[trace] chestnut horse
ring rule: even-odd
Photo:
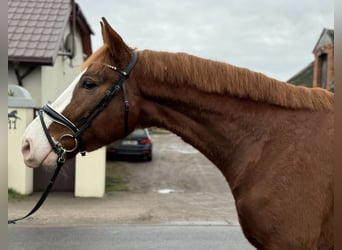
[[[94,150],[126,135],[136,128],[155,126],[168,129],[196,148],[215,164],[225,177],[234,196],[240,223],[246,237],[257,249],[333,249],[333,176],[334,94],[322,89],[299,87],[272,79],[262,74],[228,64],[200,58],[186,54],[151,51],[136,51],[130,48],[104,19],[101,23],[104,45],[86,61],[79,76],[52,106],[44,106],[44,118],[34,120],[25,132],[22,149],[25,162],[29,167],[54,166],[58,152],[54,146],[67,151],[68,157],[74,157],[77,152]],[[41,122],[49,129],[45,134]],[[54,121],[46,120],[48,114]]]

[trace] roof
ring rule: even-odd
[[[334,31],[335,30],[331,29],[324,28],[317,42],[316,43],[314,48],[313,51],[314,53],[315,49],[316,49],[328,44],[334,44]]]
[[[300,85],[308,87],[313,87],[313,83],[314,65],[314,60],[299,72],[288,80],[287,82],[296,85]],[[328,44],[334,44],[334,31],[335,30],[331,29],[324,28],[320,35],[319,39],[318,40],[315,45],[314,50]]]
[[[70,19],[71,8],[71,4],[70,0],[8,0],[8,61],[15,62],[25,62],[42,64],[53,65],[63,40],[64,31]],[[84,19],[84,16],[81,12],[80,8],[78,7],[77,15]],[[86,20],[83,20],[89,30],[89,34],[93,34]]]
[[[295,75],[288,80],[287,82],[295,85],[299,85],[309,87],[313,87],[313,77],[314,65],[314,61],[309,64],[303,69]]]

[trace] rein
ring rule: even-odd
[[[50,192],[61,169],[65,162],[67,153],[75,151],[80,145],[80,151],[83,157],[85,154],[81,138],[80,137],[83,132],[90,124],[100,112],[102,112],[114,96],[122,89],[124,100],[124,129],[123,136],[126,136],[128,132],[128,117],[129,107],[128,98],[125,85],[125,80],[128,78],[129,74],[136,64],[138,57],[138,53],[134,50],[132,59],[128,66],[123,70],[111,65],[103,64],[107,67],[119,73],[120,75],[119,79],[115,82],[109,90],[107,90],[105,95],[97,104],[87,117],[82,119],[82,122],[77,126],[63,115],[47,104],[38,113],[44,132],[53,150],[57,155],[57,165],[54,173],[48,185],[39,200],[30,212],[25,216],[12,220],[8,220],[8,224],[16,224],[16,222],[24,219],[35,213],[42,205]],[[44,120],[43,113],[45,113],[54,121],[70,129],[74,134],[65,134],[60,137],[58,142],[56,143],[50,134]],[[68,137],[74,139],[76,145],[71,149],[65,149],[62,144],[63,139]]]

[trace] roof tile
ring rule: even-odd
[[[31,57],[34,56],[35,52],[35,50],[33,49],[26,49],[25,54],[27,57]]]
[[[26,27],[24,31],[24,34],[33,34],[34,28],[32,27],[30,27],[26,25]]]
[[[12,20],[20,20],[21,18],[21,14],[15,13],[14,13],[12,17],[13,18],[8,20],[10,23],[11,21]]]
[[[33,50],[31,49],[35,49],[37,47],[38,43],[39,42],[32,42],[28,44],[27,48]]]
[[[22,48],[23,49],[27,48],[28,42],[26,41],[21,41],[19,42],[17,47],[21,49]]]
[[[12,41],[12,42],[8,44],[8,48],[10,48],[13,49],[11,48],[15,49],[18,45],[19,41],[17,40],[16,40]]]
[[[16,29],[16,33],[23,33],[25,29],[26,28],[21,26]]]
[[[29,34],[23,34],[22,37],[22,39],[20,40],[25,41],[31,41],[31,36],[33,35]]]
[[[8,47],[8,54],[14,54],[15,52],[15,48],[12,48]]]
[[[20,3],[20,1],[12,1],[11,6],[12,7],[17,7]],[[8,5],[10,5],[9,2]]]
[[[21,38],[21,34],[15,33],[14,33],[11,38],[13,40],[20,40]]]
[[[29,1],[27,7],[30,8],[30,7],[34,8],[36,6],[36,2],[34,1]]]
[[[47,26],[47,24],[45,28],[42,33],[42,34],[47,35],[45,36],[49,37],[53,29],[50,27]]]
[[[38,43],[37,49],[40,50],[44,50],[45,49],[47,44],[45,43]]]
[[[20,54],[24,54],[25,53],[25,49],[21,48],[17,47],[19,48],[16,48],[15,52]]]
[[[31,43],[36,44],[35,42],[39,41],[40,40],[40,36],[38,32],[38,35],[34,33],[31,37]]]
[[[45,51],[44,49],[39,49],[35,51],[35,57],[39,57],[37,58],[41,57],[45,58],[46,58],[46,56],[44,57]]]

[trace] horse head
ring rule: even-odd
[[[127,46],[123,40],[111,27],[104,17],[101,23],[104,44],[81,66],[83,71],[51,106],[47,105],[40,111],[40,115],[28,126],[24,134],[22,145],[22,152],[26,165],[30,167],[49,166],[55,165],[58,155],[58,150],[67,151],[67,158],[74,157],[79,151],[92,151],[126,135],[134,130],[138,114],[137,106],[134,97],[134,89],[135,81],[132,72],[137,60],[137,52]]]

